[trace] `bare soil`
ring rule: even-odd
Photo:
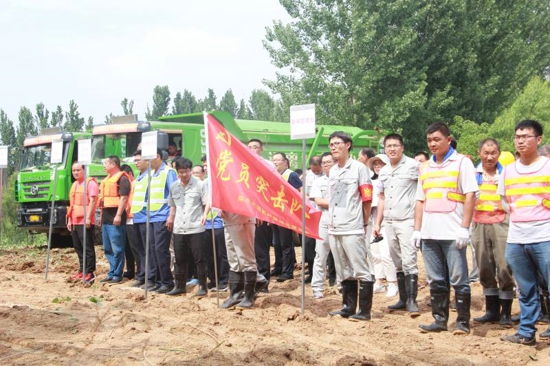
[[[331,318],[327,312],[340,308],[341,298],[335,289],[328,289],[323,299],[313,300],[310,287],[306,285],[305,314],[300,314],[301,294],[300,270],[295,271],[295,279],[284,283],[270,282],[270,293],[259,296],[254,309],[241,311],[218,309],[216,292],[200,300],[191,297],[172,297],[151,293],[145,298],[143,290],[129,288],[129,281],[116,285],[95,283],[91,287],[70,283],[67,278],[76,271],[77,259],[72,249],[52,249],[49,277],[45,280],[46,250],[33,248],[0,249],[0,365],[240,365],[244,364],[283,365],[503,365],[550,364],[549,342],[539,341],[536,347],[521,346],[499,341],[501,335],[514,333],[514,329],[503,329],[496,325],[473,325],[469,336],[453,336],[451,332],[436,334],[421,334],[417,325],[432,322],[428,287],[419,289],[420,318],[412,319],[404,312],[390,312],[385,308],[397,299],[375,294],[372,322],[354,322],[338,317]],[[473,283],[472,317],[482,315],[484,303],[480,283]],[[96,247],[98,258],[98,279],[102,278],[109,268],[100,247]],[[451,312],[450,330],[454,328],[455,313]],[[229,294],[220,293],[220,304]],[[539,332],[546,329],[546,325],[539,325]],[[515,301],[514,314],[520,309]]]

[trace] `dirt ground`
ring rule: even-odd
[[[501,365],[550,364],[550,343],[539,341],[536,347],[520,346],[499,341],[500,334],[513,334],[513,329],[502,329],[497,325],[472,325],[472,333],[467,336],[453,336],[451,332],[436,334],[421,334],[417,324],[432,322],[431,311],[427,304],[429,290],[425,287],[419,290],[420,317],[412,319],[403,312],[389,313],[385,308],[397,299],[375,293],[372,322],[354,322],[338,317],[331,318],[327,313],[340,307],[342,298],[334,291],[327,290],[324,299],[313,300],[310,287],[306,286],[305,315],[300,312],[301,297],[300,271],[295,272],[295,279],[284,283],[270,282],[270,293],[259,296],[254,309],[242,311],[218,309],[216,293],[210,293],[209,297],[198,300],[191,297],[172,297],[151,293],[145,299],[143,290],[131,289],[128,282],[116,285],[96,284],[88,288],[68,282],[69,275],[76,271],[76,256],[71,249],[53,249],[48,280],[44,278],[46,250],[33,248],[21,248],[12,250],[0,249],[0,365],[214,365],[251,364],[274,365],[447,365]],[[476,282],[473,286],[472,317],[481,315],[484,303],[480,285]],[[97,278],[102,278],[109,268],[100,247],[96,247],[98,258]],[[450,328],[454,327],[455,313],[451,312]],[[221,293],[220,304],[228,294]],[[539,325],[539,333],[547,327]],[[514,302],[514,314],[519,306]]]

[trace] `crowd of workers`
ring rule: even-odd
[[[356,321],[370,320],[374,292],[399,297],[388,311],[405,311],[414,318],[420,315],[417,302],[418,286],[417,250],[421,250],[430,290],[433,323],[418,325],[423,333],[448,331],[449,307],[456,308],[457,317],[453,334],[470,334],[471,291],[466,252],[469,242],[486,302],[485,315],[473,319],[474,323],[495,323],[508,328],[513,327],[512,303],[517,291],[520,305],[519,326],[515,334],[501,337],[506,342],[534,345],[537,321],[548,321],[550,268],[550,169],[547,146],[542,146],[543,127],[538,121],[526,120],[516,124],[514,138],[516,161],[501,153],[499,142],[491,138],[480,141],[478,151],[480,162],[476,167],[471,158],[457,152],[447,125],[441,122],[430,125],[425,132],[430,155],[421,151],[412,158],[406,156],[403,138],[394,132],[383,139],[385,154],[376,155],[371,149],[361,149],[356,160],[351,157],[352,138],[343,132],[334,132],[329,138],[329,151],[310,160],[304,187],[300,176],[289,168],[289,161],[284,153],[274,153],[268,163],[297,190],[305,189],[307,196],[322,212],[319,224],[319,239],[308,238],[304,244],[312,295],[316,299],[323,299],[327,278],[330,286],[338,285],[342,296],[342,308],[329,313]],[[198,284],[194,297],[204,297],[210,291],[230,291],[221,308],[251,308],[258,293],[268,291],[271,276],[282,282],[292,279],[296,261],[293,232],[287,228],[211,207],[208,183],[203,179],[209,170],[206,158],[197,166],[170,147],[170,163],[163,161],[163,151],[158,150],[156,158],[146,162],[138,149],[133,157],[139,173],[135,179],[129,166],[121,166],[118,156],[110,156],[103,162],[107,176],[99,185],[93,177],[85,179],[82,165],[75,163],[72,168],[75,181],[71,189],[68,225],[80,263],[80,270],[71,280],[93,283],[96,263],[93,244],[83,253],[83,236],[87,234],[87,243],[92,244],[94,225],[101,225],[104,251],[110,268],[102,283],[121,283],[125,276],[135,281],[130,285],[173,296],[185,295],[194,278]],[[252,152],[262,156],[263,142],[254,138],[247,143]],[[149,264],[146,259],[147,211],[149,215]],[[271,267],[269,249],[274,246],[275,262]],[[550,340],[550,328],[538,336]],[[94,223],[96,207],[100,207],[101,217]],[[151,169],[150,194],[147,189],[150,163]],[[454,291],[454,304],[450,304],[451,286]]]

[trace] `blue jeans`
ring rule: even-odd
[[[122,279],[122,277],[124,266],[124,255],[126,239],[126,226],[124,225],[117,226],[110,224],[102,224],[102,238],[105,255],[109,263],[110,267],[109,271],[107,275],[109,278]]]
[[[539,273],[546,281],[550,280],[550,241],[540,243],[528,244],[507,243],[506,250],[506,260],[511,268],[520,291],[520,298],[519,296],[521,314],[520,317],[520,324],[517,333],[526,337],[534,337],[537,329],[535,325],[540,313],[540,301],[538,288],[539,286]]]
[[[439,292],[447,292],[451,289],[449,285],[452,285],[456,294],[467,294],[471,293],[466,255],[466,247],[459,250],[456,246],[456,242],[452,240],[434,240],[428,239],[422,241],[422,252],[425,264],[427,274],[432,280],[430,284],[430,289]]]

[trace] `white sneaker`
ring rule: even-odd
[[[373,293],[382,293],[386,292],[386,286],[384,284],[380,285],[376,283],[375,282],[373,289]]]
[[[398,287],[396,284],[392,283],[391,282],[388,286],[387,292],[386,295],[388,297],[393,297],[397,295],[399,291],[398,292]]]
[[[315,290],[313,292],[313,298],[318,299],[320,299],[324,297],[323,291]]]

